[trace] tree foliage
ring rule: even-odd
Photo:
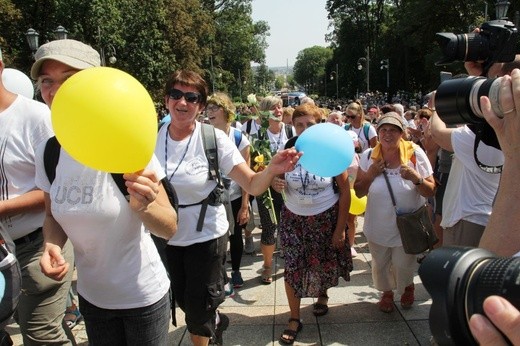
[[[390,93],[395,94],[398,90],[421,91],[425,92],[433,89],[439,84],[439,71],[446,70],[456,73],[463,72],[463,63],[457,63],[447,66],[434,66],[441,56],[435,37],[437,32],[466,33],[485,22],[484,13],[487,1],[488,19],[494,19],[494,1],[439,0],[433,1],[411,0],[390,1],[386,0],[327,0],[326,7],[334,29],[329,38],[335,57],[326,65],[329,74],[338,63],[342,94],[351,97],[358,91],[364,91],[366,87],[366,68],[357,71],[357,63],[360,58],[369,58],[370,78],[370,90],[386,91],[386,70],[381,69],[381,61],[388,58],[390,62]],[[511,1],[509,11],[510,17],[516,10],[520,10],[520,0]],[[334,86],[329,83],[327,92],[331,93]]]
[[[8,65],[28,73],[32,62],[32,56],[24,35],[30,27],[39,32],[40,44],[55,39],[54,31],[59,24],[67,29],[69,37],[89,44],[101,53],[108,66],[110,56],[115,56],[117,60],[113,66],[132,74],[148,89],[157,103],[162,104],[164,82],[169,73],[179,68],[194,70],[202,74],[210,83],[215,76],[221,77],[218,88],[236,95],[245,80],[252,82],[244,84],[251,88],[254,84],[250,62],[265,62],[265,38],[270,27],[264,22],[253,22],[251,0],[90,0],[0,0],[0,14],[3,19],[0,23],[0,44]],[[240,86],[238,79],[239,69],[242,76]],[[216,69],[211,69],[212,60]]]
[[[325,73],[325,67],[327,63],[332,57],[332,49],[319,46],[312,46],[314,47],[306,48],[299,52],[293,69],[294,73],[294,78],[297,83],[304,86],[309,93],[316,92],[319,87],[320,89],[321,82],[324,82],[327,77]]]

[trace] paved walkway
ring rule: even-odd
[[[329,290],[329,311],[327,315],[319,318],[312,315],[313,298],[302,299],[302,318],[304,327],[297,337],[296,345],[430,345],[430,332],[428,322],[428,315],[431,301],[417,274],[414,280],[416,284],[416,302],[411,310],[402,310],[396,294],[396,310],[389,314],[380,312],[375,304],[379,298],[379,292],[373,288],[370,269],[371,258],[366,241],[361,230],[363,219],[359,217],[359,222],[355,248],[358,252],[358,256],[354,258],[354,270],[348,283],[341,279],[338,286]],[[278,345],[279,336],[286,327],[289,316],[289,309],[284,289],[283,274],[283,258],[275,254],[276,272],[272,285],[261,285],[259,278],[262,265],[262,257],[259,252],[260,242],[260,230],[255,229],[255,246],[258,252],[254,255],[244,255],[241,272],[245,282],[242,288],[236,290],[234,296],[226,299],[219,310],[229,316],[231,321],[229,328],[224,334],[224,345]],[[176,328],[172,326],[170,330],[171,345],[192,345],[185,326],[183,313],[177,308],[177,321],[181,324]],[[83,322],[73,329],[78,345],[88,345]],[[17,325],[12,323],[8,329],[17,346],[22,344]]]

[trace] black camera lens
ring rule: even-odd
[[[480,96],[489,96],[495,113],[500,112],[498,106],[498,95],[500,83],[499,79],[487,79],[483,77],[468,77],[464,78],[446,80],[439,85],[435,95],[435,105],[437,112],[443,121],[447,124],[463,124],[467,123],[474,124],[485,123],[480,103]]]
[[[437,33],[436,35],[437,41],[443,54],[443,58],[435,64],[438,65],[448,64],[456,61],[474,61],[485,60],[490,56],[488,40],[485,36],[475,33],[456,34],[450,33]]]
[[[483,249],[464,247],[441,247],[431,252],[423,261],[419,269],[419,275],[425,287],[433,299],[429,317],[430,328],[436,342],[440,345],[477,345],[469,329],[468,321],[472,314],[476,313],[483,314],[483,302],[488,296],[497,295],[504,297],[516,307],[520,309],[520,258],[499,258],[490,252]]]
[[[509,62],[514,60],[517,50],[517,39],[518,33],[514,24],[506,20],[494,20],[482,24],[479,33],[472,32],[463,34],[441,33],[436,34],[437,41],[443,54],[442,59],[435,63],[437,66],[451,63],[455,61],[486,61],[490,64],[496,62]]]

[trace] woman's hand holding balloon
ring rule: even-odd
[[[149,204],[155,201],[159,192],[159,181],[154,171],[146,170],[146,169],[135,173],[127,173],[123,175],[129,194],[132,198],[130,200],[130,207],[137,212],[145,210]]]

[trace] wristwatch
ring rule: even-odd
[[[413,184],[417,186],[419,185],[422,185],[424,180],[422,177],[418,180],[419,181]]]

